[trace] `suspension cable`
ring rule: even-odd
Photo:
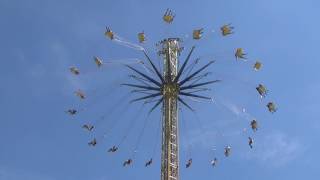
[[[100,95],[94,95],[93,94],[92,99],[91,103],[90,100],[86,105],[85,103],[79,106],[79,112],[83,111],[87,108],[85,107],[91,107],[95,105],[96,105],[102,96],[105,98],[109,97],[112,93],[110,92],[117,91],[120,87],[120,86],[118,82],[119,81],[123,79],[126,77],[123,77],[119,80],[118,79],[112,82],[110,86],[109,84],[108,87],[103,88],[103,92],[106,92]],[[96,94],[96,93],[99,88],[97,88],[93,90],[93,93]]]
[[[143,109],[144,105],[142,105],[138,111],[138,113],[134,116],[133,117],[131,120],[131,121],[125,132],[124,136],[121,138],[120,142],[119,142],[117,147],[120,147],[120,144],[121,146],[124,141],[125,141],[133,127],[134,127],[135,123],[142,113],[141,112]]]
[[[199,58],[195,59],[186,69],[185,72],[187,72],[186,78],[187,77],[188,77],[194,68],[198,63],[200,59],[201,58]]]
[[[180,122],[181,122],[182,127],[182,131],[181,134],[184,135],[185,140],[188,140],[184,142],[186,142],[187,149],[186,150],[186,155],[188,159],[190,156],[190,151],[191,151],[190,149],[191,145],[189,140],[188,142],[189,138],[189,133],[187,124],[187,120],[185,119],[184,114],[182,108],[180,108],[181,118]],[[183,134],[183,128],[185,132]]]
[[[134,155],[133,153],[132,158],[134,159],[135,152],[137,152],[137,148],[138,148],[141,142],[142,138],[143,135],[146,127],[149,121],[148,122],[150,115],[151,114],[147,114],[147,115],[144,120],[143,122],[143,126],[142,129],[139,134],[135,145],[133,151]]]
[[[122,108],[121,109],[121,113],[119,113],[120,115],[116,118],[120,119],[116,121],[112,121],[112,119],[110,119],[110,125],[107,130],[105,130],[103,134],[98,138],[101,139],[105,139],[109,133],[111,133],[113,129],[119,122],[125,114],[124,112],[127,112],[128,108],[129,110],[130,103],[128,103]],[[111,114],[106,113],[101,117],[100,121],[101,121],[107,117],[108,117],[114,112],[109,113]]]
[[[131,95],[131,93],[126,93],[125,95],[121,97],[119,101],[118,100],[116,104],[115,104],[104,113],[100,118],[93,122],[93,125],[96,126],[102,122],[100,121],[102,121],[106,118],[110,117],[120,105],[124,102],[125,102],[125,99],[129,98]]]
[[[160,140],[159,140],[162,133],[160,131],[162,123],[162,118],[160,115],[160,122],[159,120],[158,125],[156,133],[156,138],[153,149],[152,156],[153,157],[154,157],[158,146],[162,143],[159,143],[162,141]]]

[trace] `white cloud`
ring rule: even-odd
[[[205,148],[212,148],[209,146],[213,146],[213,144],[208,142],[217,142],[219,136],[221,136],[221,134],[219,132],[215,131],[203,131],[202,129],[198,129],[190,132],[190,137],[183,137],[186,139],[182,139],[182,145],[185,149],[186,148],[191,145],[194,146]]]
[[[208,149],[212,150],[214,149],[220,151],[227,145],[232,145],[228,143],[242,141],[238,138],[240,137],[246,133],[246,129],[238,127],[237,125],[237,128],[230,128],[224,127],[224,131],[216,130],[220,128],[215,127],[197,128],[193,130],[189,131],[188,135],[185,135],[182,139],[182,143],[181,141],[182,148],[187,148],[190,146],[194,146],[198,148],[204,149]]]
[[[0,167],[0,180],[55,180],[55,178],[54,178],[40,174],[35,172],[31,172],[19,170],[14,170],[2,167]]]
[[[190,132],[190,137],[186,137],[182,138],[181,144],[184,149],[190,146],[195,146],[199,148],[220,150],[227,144],[224,143],[231,143],[230,145],[234,146],[239,152],[238,154],[247,160],[253,160],[263,164],[267,166],[276,167],[280,167],[292,162],[296,159],[305,151],[307,147],[300,141],[296,138],[288,136],[284,133],[279,132],[270,134],[263,135],[259,138],[255,139],[254,149],[248,151],[247,145],[243,143],[244,137],[245,136],[241,136],[247,133],[244,129],[234,130],[235,131],[230,130],[222,134],[218,131],[212,130],[204,130],[198,129]]]
[[[257,143],[253,152],[254,153],[248,153],[244,156],[249,159],[254,159],[259,161],[264,164],[278,167],[281,166],[285,165],[296,159],[305,149],[303,148],[305,148],[301,142],[294,138],[292,138],[283,133],[274,133],[269,135],[268,135],[263,138]]]

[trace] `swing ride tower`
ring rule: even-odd
[[[196,71],[192,71],[193,67],[197,64],[197,59],[187,67],[188,62],[195,47],[193,46],[180,68],[178,58],[183,48],[180,47],[181,40],[178,38],[169,38],[162,41],[157,45],[161,47],[158,54],[163,57],[162,74],[161,71],[161,67],[157,68],[144,50],[144,54],[152,68],[153,76],[150,76],[129,65],[125,65],[139,76],[131,75],[132,78],[144,84],[123,83],[123,85],[136,88],[130,92],[135,92],[147,94],[143,96],[132,100],[130,102],[144,101],[144,103],[149,103],[156,102],[148,113],[150,113],[162,103],[162,142],[161,165],[161,180],[179,180],[179,143],[178,112],[178,102],[190,110],[194,111],[184,99],[189,97],[195,99],[200,99],[211,100],[213,98],[197,94],[195,93],[209,90],[205,86],[218,82],[220,80],[200,81],[204,78],[207,77],[209,73],[200,74],[215,61],[210,61]],[[156,81],[158,76],[160,81]],[[188,72],[184,74],[185,70]]]
[[[189,60],[195,48],[193,45],[180,67],[179,62],[180,54],[183,48],[180,47],[181,41],[179,38],[167,38],[161,41],[157,45],[159,48],[158,55],[163,57],[162,65],[156,66],[153,61],[148,55],[147,51],[141,46],[124,40],[115,34],[107,27],[105,34],[109,39],[130,48],[144,52],[145,59],[135,63],[121,63],[129,69],[131,73],[127,79],[128,82],[122,83],[121,86],[125,86],[131,88],[131,93],[139,96],[131,100],[130,103],[137,102],[143,102],[143,104],[152,104],[148,115],[162,105],[161,111],[162,115],[161,128],[162,139],[161,154],[161,180],[179,180],[180,163],[179,162],[179,130],[178,109],[178,105],[194,112],[195,110],[190,106],[189,102],[203,100],[212,102],[212,97],[200,93],[208,93],[211,89],[206,86],[220,82],[220,79],[212,80],[206,78],[212,73],[204,71],[215,62],[214,60],[204,61],[199,58]],[[162,19],[167,23],[171,24],[175,16],[171,10],[167,9]],[[230,24],[221,26],[222,36],[227,36],[233,34],[233,28]],[[237,48],[235,54],[236,60],[246,59],[245,54],[242,48]],[[201,39],[203,28],[193,30],[193,40],[197,40]],[[267,93],[267,89],[260,84],[256,89],[263,98]],[[269,102],[267,105],[269,111],[273,114],[277,110],[274,102]],[[254,132],[257,130],[258,123],[255,119],[251,121],[250,125]],[[143,43],[145,39],[144,31],[138,34],[139,43]],[[99,68],[103,65],[102,60],[94,56],[94,61]],[[130,166],[134,160],[130,156],[123,164],[123,166]],[[84,93],[79,90],[75,93],[82,101],[86,97]],[[136,146],[137,148],[143,134],[147,121],[147,117],[141,133],[139,136]],[[86,124],[81,127],[91,132],[94,126],[90,124]],[[150,166],[157,146],[157,142],[154,148],[153,154],[150,160],[146,162],[145,166]],[[80,71],[75,67],[71,67],[70,70],[74,75],[79,75]],[[254,65],[254,70],[257,71],[261,68],[262,64],[257,61]],[[77,113],[77,109],[70,109],[66,112],[73,116]],[[224,149],[225,156],[228,156],[232,147],[228,146]],[[96,146],[97,142],[95,138],[87,144],[90,146]],[[119,146],[113,146],[110,152],[116,152]],[[192,164],[192,158],[186,163],[186,169]],[[125,131],[126,134],[119,144],[120,145],[128,135],[129,131]],[[252,149],[253,140],[249,136],[249,144]],[[214,158],[212,165],[215,166],[218,159]],[[133,126],[135,121],[132,122],[129,127]],[[135,67],[131,64],[139,65],[139,67]],[[202,63],[201,67],[195,67]],[[134,116],[133,120],[138,118]]]
[[[179,92],[179,87],[178,83],[174,80],[177,76],[178,70],[178,57],[180,54],[181,49],[179,46],[179,39],[172,38],[161,41],[161,49],[158,54],[163,56],[163,73],[164,81],[162,89],[163,99],[162,114],[163,112],[162,121],[162,142],[161,165],[161,180],[179,180],[179,138],[178,134],[179,130],[178,125],[178,114],[177,110],[178,106],[177,100]]]

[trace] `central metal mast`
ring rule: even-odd
[[[187,66],[189,60],[195,47],[192,47],[184,62],[182,64],[180,68],[178,58],[182,49],[180,46],[180,39],[176,38],[170,38],[164,40],[159,43],[160,49],[158,53],[163,56],[163,73],[160,72],[161,66],[158,70],[150,58],[144,50],[144,54],[151,66],[153,72],[157,77],[151,77],[136,69],[126,64],[126,66],[140,76],[132,75],[130,76],[145,85],[139,84],[124,83],[123,85],[135,88],[138,88],[130,92],[148,92],[144,96],[131,100],[131,102],[144,101],[145,103],[149,103],[153,101],[157,101],[150,110],[150,113],[162,103],[162,142],[161,165],[161,180],[179,180],[179,147],[178,108],[178,102],[180,103],[190,110],[195,111],[184,100],[185,97],[190,97],[200,99],[212,100],[212,98],[196,94],[196,92],[207,91],[209,88],[202,88],[204,86],[218,82],[220,80],[202,81],[201,80],[206,77],[209,73],[200,74],[215,61],[210,61],[196,71],[192,72],[192,69],[199,60],[195,60],[190,66]],[[184,71],[188,71],[186,77],[184,77]],[[158,77],[160,81],[156,81]],[[190,67],[191,69],[185,70]],[[145,83],[146,80],[149,83]],[[155,100],[154,98],[160,98]]]
[[[179,91],[179,86],[177,82],[174,82],[178,72],[178,57],[180,54],[179,39],[175,38],[165,39],[166,40],[161,41],[162,49],[159,54],[163,55],[164,60],[163,63],[163,67],[164,83],[162,89],[162,93],[164,98],[162,110],[163,115],[162,124],[162,137],[161,172],[161,180],[179,180],[179,151],[178,122],[177,103]]]

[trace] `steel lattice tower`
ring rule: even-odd
[[[161,42],[162,46],[162,51],[160,51],[164,58],[163,63],[163,74],[165,83],[164,84],[162,92],[164,97],[162,109],[163,116],[162,119],[162,149],[161,172],[161,180],[179,180],[179,138],[178,134],[179,130],[178,125],[177,99],[179,90],[178,82],[173,82],[174,78],[176,78],[178,70],[178,57],[180,53],[179,40],[177,39],[167,39]]]
[[[179,68],[179,63],[178,58],[182,49],[180,46],[180,38],[169,38],[159,42],[160,50],[158,54],[163,56],[163,72],[161,73],[160,68],[157,68],[144,50],[144,54],[151,67],[153,73],[152,75],[148,75],[129,65],[125,65],[135,73],[129,76],[136,80],[139,84],[126,83],[122,84],[133,88],[132,93],[145,94],[144,96],[131,100],[131,102],[144,101],[144,104],[156,102],[150,110],[149,113],[162,104],[162,142],[161,165],[161,180],[179,180],[179,146],[178,109],[178,102],[188,108],[189,110],[194,111],[184,100],[185,97],[200,99],[212,100],[212,98],[197,94],[197,93],[210,90],[204,86],[220,81],[216,80],[201,82],[203,78],[207,77],[209,72],[201,74],[205,69],[211,65],[214,61],[210,61],[194,72],[191,71],[197,62],[197,59],[193,62],[187,74],[184,73],[188,68],[186,67],[190,59],[192,53],[195,47],[192,47],[186,59]],[[183,74],[187,77],[182,78]]]
[[[184,99],[195,100],[202,99],[212,101],[212,98],[199,94],[199,93],[211,90],[206,86],[215,83],[220,82],[220,80],[215,80],[203,81],[211,73],[203,71],[216,61],[211,60],[207,62],[201,67],[196,70],[193,69],[198,63],[200,58],[196,59],[188,65],[191,56],[196,46],[193,46],[180,67],[179,64],[179,58],[181,50],[180,43],[180,38],[170,38],[162,40],[159,44],[160,48],[158,54],[163,57],[162,73],[160,64],[158,68],[148,55],[144,48],[129,42],[124,41],[113,33],[108,26],[105,35],[109,38],[132,48],[137,49],[142,51],[147,61],[140,61],[136,63],[144,67],[146,73],[133,66],[124,63],[134,74],[129,75],[130,79],[134,79],[135,83],[128,82],[121,85],[133,88],[130,93],[140,94],[141,96],[130,101],[130,103],[143,101],[146,104],[153,104],[149,112],[150,113],[162,104],[162,131],[161,164],[161,180],[179,180],[179,132],[178,109],[178,104],[194,112],[194,109]],[[175,16],[169,8],[163,16],[164,21],[171,24]],[[225,36],[232,34],[233,27],[229,24],[221,27],[222,35]],[[241,59],[246,59],[244,52],[242,48],[237,48],[235,54],[236,60]],[[267,95],[267,90],[261,83],[256,89],[263,98]],[[200,40],[203,29],[204,28],[193,30],[193,39]],[[277,109],[273,102],[269,102],[267,105],[269,111],[273,114]],[[145,41],[144,31],[138,34],[140,44]],[[103,65],[102,60],[97,57],[93,58],[98,67]],[[83,127],[90,132],[95,126],[86,123]],[[255,119],[250,124],[253,130],[256,131],[258,125]],[[253,66],[256,71],[260,69],[262,65],[258,60]],[[74,75],[79,75],[79,70],[75,67],[71,67],[70,70]],[[80,90],[75,92],[81,99],[85,99],[85,96]],[[70,108],[67,112],[71,115],[75,115],[78,111]],[[134,161],[130,158],[124,162],[123,166],[129,165]],[[87,144],[94,147],[97,143],[95,138]],[[227,146],[225,149],[225,156],[228,156],[231,147]],[[113,146],[109,152],[113,152],[117,151],[118,147]],[[253,140],[249,136],[249,144],[252,149]],[[187,168],[191,165],[192,159],[189,160],[185,167]],[[144,165],[149,166],[152,162],[152,158]]]

